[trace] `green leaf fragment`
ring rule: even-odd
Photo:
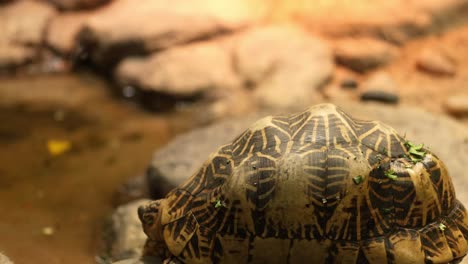
[[[442,232],[443,231],[446,229],[446,225],[445,225],[442,223],[439,224],[439,228]]]
[[[410,155],[410,159],[415,163],[422,161],[422,158],[418,158],[411,156]]]
[[[426,154],[427,153],[423,150],[424,144],[415,145],[411,142],[406,140],[405,145],[407,148],[409,154],[408,158],[409,157],[413,163],[416,163],[422,161],[423,158]]]
[[[396,180],[398,177],[395,172],[395,171],[391,169],[385,172],[385,176],[392,180]]]
[[[416,149],[412,148],[410,148],[409,151],[410,154],[415,155],[421,157],[422,157],[426,154],[425,153],[424,151],[420,151]]]
[[[424,144],[420,144],[416,146],[414,146],[414,149],[419,151],[420,149],[421,151],[424,146]]]
[[[225,202],[222,201],[218,198],[215,202],[215,208],[226,207],[226,206]]]
[[[382,211],[387,214],[388,213],[390,213],[391,212],[393,208],[391,207],[387,208],[382,208]]]
[[[361,175],[357,175],[359,176],[353,177],[354,184],[355,183],[357,185],[359,185],[361,182],[362,184],[363,178]]]

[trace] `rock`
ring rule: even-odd
[[[13,262],[6,256],[0,252],[0,264],[13,264]]]
[[[362,84],[361,94],[360,98],[364,101],[378,101],[386,103],[398,103],[399,99],[398,95],[396,93],[396,85],[394,81],[390,75],[384,72],[380,72],[373,75],[367,80]]]
[[[234,119],[220,122],[206,127],[194,130],[186,134],[181,135],[164,147],[158,150],[154,155],[147,176],[151,197],[155,199],[163,197],[173,188],[193,174],[202,164],[212,152],[216,151],[218,147],[230,141],[257,119],[257,115],[238,119]]]
[[[72,12],[68,13],[62,13],[58,15],[53,17],[50,22],[46,34],[46,41],[47,45],[57,52],[63,55],[70,55],[73,50],[77,49],[76,44],[77,40],[76,39],[80,30],[84,27],[91,14],[86,12]]]
[[[245,6],[245,1],[225,1],[221,3],[211,0],[196,0],[188,2],[183,0],[167,1],[139,0],[137,6],[134,0],[115,0],[108,5],[95,12],[87,23],[87,27],[80,32],[79,39],[82,46],[89,51],[93,61],[102,66],[116,64],[121,58],[131,55],[137,55],[167,48],[171,46],[209,37],[241,28],[250,22],[251,16]],[[222,12],[222,10],[229,10],[229,12]]]
[[[146,199],[141,199],[118,207],[112,216],[112,232],[114,235],[114,239],[110,247],[111,249],[111,258],[114,260],[121,260],[123,259],[137,257],[141,255],[143,247],[147,237],[144,233],[137,213],[138,207],[148,202]]]
[[[21,0],[15,1],[8,5],[0,9],[0,26],[2,34],[2,40],[12,44],[33,45],[40,45],[42,41],[42,35],[48,20],[55,14],[55,10],[50,6],[44,3],[38,1]]]
[[[369,103],[365,104],[344,103],[339,106],[356,118],[371,120],[380,120],[392,126],[402,135],[406,134],[407,138],[416,144],[423,143],[431,148],[447,165],[457,191],[457,197],[468,206],[468,183],[465,179],[468,175],[466,171],[466,165],[468,161],[468,142],[464,142],[468,135],[467,127],[446,116],[439,116],[413,108],[401,106],[396,107]],[[252,124],[256,117],[250,117],[236,120],[225,121],[179,136],[167,146],[155,153],[151,166],[157,173],[150,177],[148,182],[153,193],[153,198],[160,198],[166,194],[158,191],[159,182],[166,182],[173,186],[178,186],[198,169],[207,158],[209,154],[222,145],[232,140],[242,131]],[[433,133],[436,126],[438,133]]]
[[[455,75],[456,71],[456,67],[454,62],[451,58],[444,54],[439,50],[427,48],[422,51],[417,60],[416,64],[419,69],[427,73],[439,76],[451,76]]]
[[[23,65],[34,60],[37,56],[37,52],[34,48],[20,45],[14,45],[6,43],[0,43],[0,69],[5,68],[11,68],[15,66]]]
[[[192,97],[206,92],[212,89],[230,89],[239,86],[239,81],[233,70],[232,65],[231,57],[228,52],[215,42],[211,41],[172,48],[148,57],[140,58],[128,58],[124,60],[118,65],[115,75],[118,83],[124,86],[129,85],[136,86],[144,90],[148,90],[180,97]]]
[[[364,101],[379,101],[385,103],[398,103],[399,99],[399,98],[396,94],[383,91],[368,91],[361,94],[361,100]]]
[[[335,45],[334,54],[337,62],[357,72],[365,72],[385,65],[391,62],[398,54],[398,50],[393,46],[385,42],[375,39],[362,37],[360,38],[347,38],[339,40]]]
[[[68,10],[85,9],[94,8],[98,6],[106,3],[110,1],[111,0],[49,0],[49,2],[50,2],[59,8],[63,10]]]
[[[254,89],[254,96],[260,105],[274,108],[295,105],[308,105],[317,99],[318,89],[331,78],[334,66],[330,50],[324,42],[299,28],[291,26],[275,26],[260,27],[249,30],[241,35],[235,49],[236,66],[238,71],[242,76],[246,84]]]
[[[468,116],[468,94],[460,95],[453,95],[447,98],[445,102],[446,111],[455,116]]]
[[[38,52],[38,47],[42,44],[44,31],[48,20],[55,14],[54,8],[45,3],[38,1],[19,0],[6,5],[0,9],[0,32],[2,32],[2,36],[0,39],[0,68],[9,68],[21,65],[31,61],[35,59]]]
[[[350,78],[346,78],[341,81],[340,86],[341,87],[345,89],[356,89],[358,86],[358,82],[354,79]]]

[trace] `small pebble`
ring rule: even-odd
[[[433,49],[426,49],[421,52],[416,63],[418,69],[427,73],[440,76],[453,76],[456,72],[456,68],[454,62],[447,56],[440,51]]]
[[[399,97],[396,92],[396,85],[392,77],[388,73],[384,72],[380,72],[373,75],[362,84],[361,94],[360,96],[361,100],[366,101],[377,101],[385,103],[390,103],[394,104],[399,102]]]
[[[122,95],[126,98],[131,98],[135,96],[136,94],[136,88],[132,86],[128,85],[127,85],[122,88]]]
[[[448,97],[445,102],[445,107],[448,113],[449,113],[455,116],[468,116],[468,95],[453,95],[449,97]]]
[[[380,67],[389,63],[397,56],[399,52],[395,47],[388,43],[377,39],[365,37],[361,37],[357,38],[344,38],[336,42],[334,49],[334,54],[337,62],[357,72],[365,72]]]
[[[395,104],[399,102],[399,97],[395,94],[383,91],[368,91],[363,93],[362,92],[361,97],[360,97],[362,101],[379,101],[379,102]]]
[[[65,111],[61,109],[57,110],[56,110],[53,115],[54,120],[58,122],[64,121],[65,117]]]
[[[46,226],[48,227],[44,227],[42,230],[42,234],[48,236],[52,236],[55,232],[54,228],[50,226]]]
[[[341,88],[348,89],[355,89],[359,86],[358,85],[357,81],[353,79],[348,78],[343,80],[342,80],[340,84]]]

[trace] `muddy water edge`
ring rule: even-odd
[[[116,191],[122,183],[144,171],[151,158],[153,151],[179,133],[193,126],[186,117],[168,113],[150,113],[132,104],[117,99],[110,91],[105,83],[90,75],[50,76],[0,80],[0,249],[16,263],[92,263],[96,261],[97,250],[100,246],[101,228],[112,211]],[[54,156],[46,149],[49,140],[59,140],[71,143],[71,149],[63,154]]]

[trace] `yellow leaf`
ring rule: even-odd
[[[66,140],[48,140],[47,145],[48,150],[49,152],[52,156],[56,156],[61,155],[71,149],[71,142]]]

